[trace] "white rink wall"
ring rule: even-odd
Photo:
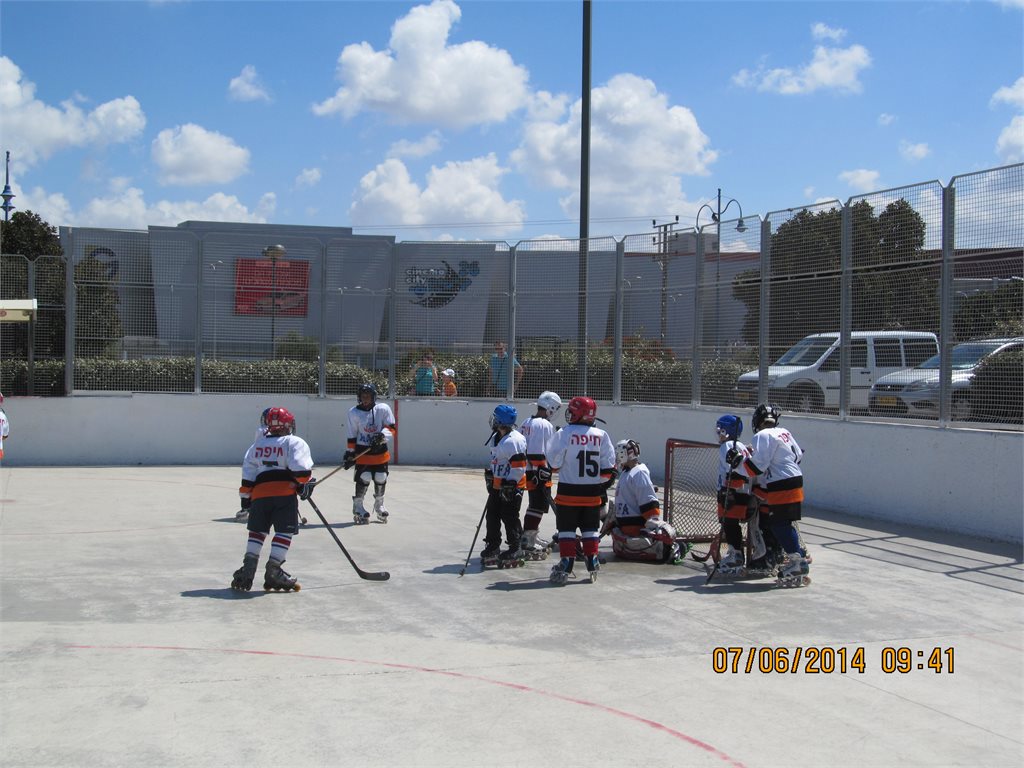
[[[1024,538],[1024,434],[883,423],[849,422],[784,414],[783,424],[791,429],[805,451],[806,494],[809,505],[862,516],[1015,542]],[[238,465],[252,439],[262,410],[271,405],[284,405],[296,415],[299,434],[308,441],[318,465],[337,465],[345,448],[344,418],[355,399],[297,396],[159,394],[83,395],[64,398],[8,398],[4,405],[11,422],[11,437],[5,445],[4,466]],[[400,399],[390,402],[399,420],[397,464],[483,467],[487,459],[488,420],[494,401]],[[599,413],[613,439],[637,438],[656,483],[664,483],[664,444],[669,437],[712,442],[714,423],[721,410],[661,406],[600,404]],[[516,402],[521,419],[535,411],[532,401]],[[749,438],[749,412],[740,412]]]

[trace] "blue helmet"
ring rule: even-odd
[[[493,430],[499,426],[506,426],[510,427],[515,425],[517,418],[517,411],[515,407],[507,404],[501,404],[495,408],[490,418],[490,425]]]
[[[720,417],[716,423],[716,431],[720,434],[732,440],[736,440],[741,436],[743,428],[742,420],[737,415],[727,414]]]

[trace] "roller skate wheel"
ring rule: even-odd
[[[589,573],[589,578],[591,584],[596,583],[598,576],[598,571],[594,570]]]

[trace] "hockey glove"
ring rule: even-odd
[[[521,495],[521,491],[518,487],[516,482],[509,480],[504,480],[501,485],[500,493],[502,501],[506,503],[514,503]]]
[[[645,522],[644,528],[649,531],[656,532],[663,527],[664,523],[659,517],[652,517]]]
[[[250,509],[252,501],[250,497],[242,496],[244,497],[240,497],[240,507],[242,510],[246,510]]]
[[[304,484],[300,485],[299,492],[299,498],[304,501],[310,499],[317,482],[316,478],[310,478],[310,480]]]
[[[386,437],[383,432],[378,432],[373,435],[370,440],[369,444],[371,448],[378,448],[382,446],[386,445]]]
[[[536,470],[538,482],[543,485],[546,485],[552,481],[553,474],[551,468],[547,466],[541,466]]]
[[[734,469],[738,467],[743,461],[743,454],[735,448],[729,448],[726,454],[726,460],[730,467]]]
[[[346,470],[350,469],[351,467],[355,465],[355,452],[352,450],[347,450],[343,457],[343,468]]]

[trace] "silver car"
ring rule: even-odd
[[[940,355],[935,355],[916,367],[889,374],[879,378],[871,388],[869,395],[869,412],[876,416],[906,416],[920,418],[939,418]],[[1024,349],[1024,337],[966,341],[952,348],[951,398],[950,417],[956,421],[971,418],[970,386],[978,365],[989,356],[1010,349]]]

